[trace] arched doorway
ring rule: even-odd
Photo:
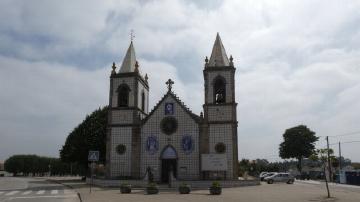
[[[173,171],[174,176],[177,177],[177,153],[175,149],[171,145],[167,145],[163,150],[161,154],[161,181],[164,183],[168,183],[169,181],[170,172]]]

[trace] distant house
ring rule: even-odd
[[[0,161],[0,177],[2,177],[6,175],[6,172],[4,170],[4,162],[2,161]]]

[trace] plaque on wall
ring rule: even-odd
[[[156,136],[151,136],[153,135],[149,136],[148,137],[146,141],[146,150],[149,154],[153,154],[158,151],[158,142]]]
[[[174,103],[165,103],[165,115],[174,115]]]
[[[190,135],[187,135],[182,138],[181,146],[182,148],[185,153],[186,154],[190,154],[193,150],[193,141]]]
[[[202,154],[201,157],[201,170],[204,171],[226,171],[227,169],[227,158],[226,154]]]

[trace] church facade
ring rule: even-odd
[[[203,113],[195,114],[184,104],[172,89],[174,82],[170,79],[166,82],[167,90],[150,112],[149,107],[149,89],[148,76],[139,74],[139,64],[136,59],[134,47],[132,41],[129,47],[118,72],[114,63],[110,79],[110,86],[106,152],[106,174],[108,179],[142,179],[150,168],[156,182],[169,182],[170,172],[177,180],[200,180],[223,179],[229,180],[237,179],[237,163],[238,159],[236,103],[235,98],[235,70],[232,57],[228,58],[219,35],[217,34],[210,58],[206,57],[203,71],[204,79],[204,96]]]

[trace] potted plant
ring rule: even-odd
[[[179,193],[182,194],[189,194],[191,190],[190,185],[186,184],[187,183],[182,183],[179,187]]]
[[[159,192],[158,186],[154,183],[149,183],[147,187],[146,188],[146,193],[149,194],[158,194]]]
[[[222,191],[222,189],[220,183],[218,181],[214,181],[210,187],[209,190],[211,195],[220,195]]]
[[[131,185],[127,183],[122,183],[120,186],[120,191],[122,194],[131,193]]]

